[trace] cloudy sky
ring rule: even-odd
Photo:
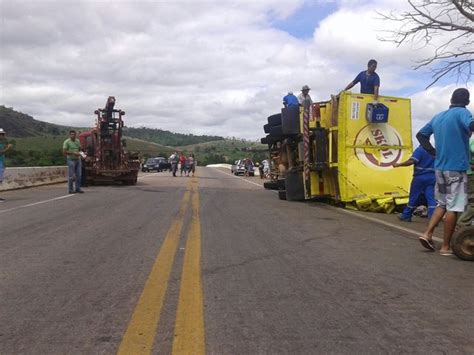
[[[268,0],[212,1],[70,0],[0,0],[0,104],[28,114],[39,120],[65,125],[90,126],[94,121],[94,110],[104,105],[107,97],[112,94],[117,100],[116,107],[126,111],[126,126],[159,128],[182,133],[209,134],[255,140],[264,135],[262,128],[267,116],[280,111],[282,98],[288,90],[299,94],[302,85],[310,85],[312,100],[325,100],[342,89],[365,67],[369,58],[376,58],[379,63],[378,72],[381,77],[381,95],[412,97],[413,129],[417,130],[434,114],[448,107],[450,95],[454,88],[461,86],[472,88],[472,83],[456,83],[456,77],[449,77],[428,90],[423,89],[431,82],[428,73],[412,70],[414,63],[434,49],[415,44],[399,47],[377,39],[396,24],[380,19],[376,11],[399,13],[406,8],[406,0]]]

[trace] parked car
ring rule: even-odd
[[[155,158],[148,158],[144,164],[142,166],[142,172],[159,171],[159,160],[158,160]]]
[[[169,170],[170,172],[171,170],[171,164],[168,160],[167,158],[161,157],[157,157],[154,159],[158,160],[158,167],[157,171],[160,172]]]
[[[231,173],[233,173],[235,175],[245,175],[245,159],[241,159],[236,161],[235,161],[233,165],[231,167]],[[252,161],[250,161],[249,170],[249,176],[254,176],[254,165]]]

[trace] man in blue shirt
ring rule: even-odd
[[[427,203],[428,211],[428,219],[432,216],[436,206],[436,201],[434,195],[434,191],[436,180],[434,166],[434,157],[427,152],[423,147],[419,146],[413,153],[409,159],[401,163],[393,163],[394,168],[414,165],[414,170],[413,179],[410,188],[409,202],[399,217],[400,220],[410,222],[414,210],[417,206],[420,197],[424,195]]]
[[[458,213],[463,212],[468,201],[468,182],[466,172],[469,168],[470,157],[469,152],[469,140],[471,133],[474,129],[474,121],[471,113],[465,108],[469,103],[470,95],[468,89],[460,88],[454,91],[451,98],[451,105],[449,109],[436,115],[433,119],[420,130],[416,136],[422,146],[431,154],[435,156],[435,166],[436,181],[435,194],[438,204],[429,223],[428,228],[419,240],[425,248],[434,251],[435,247],[431,237],[437,225],[445,214],[443,241],[440,251],[441,255],[451,255],[450,241],[456,225]],[[432,134],[436,140],[434,149],[429,140]]]
[[[284,107],[299,106],[299,102],[297,97],[290,91],[287,95],[283,97],[283,103]]]
[[[378,75],[375,71],[377,67],[377,60],[371,59],[368,63],[368,67],[366,71],[360,72],[352,82],[348,84],[344,90],[349,90],[358,83],[360,83],[360,93],[367,94],[374,94],[374,101],[378,100],[379,89],[380,83],[380,79]]]

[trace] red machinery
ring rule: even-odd
[[[94,112],[97,116],[96,126],[91,130],[80,134],[79,137],[82,149],[87,155],[85,159],[83,172],[85,173],[86,182],[93,184],[97,182],[115,182],[120,181],[126,185],[135,185],[137,181],[137,177],[140,166],[138,156],[135,156],[125,151],[125,142],[122,138],[122,133],[123,123],[122,116],[126,115],[123,110],[114,109],[115,101],[115,97],[110,96],[107,101],[104,109],[99,109]]]

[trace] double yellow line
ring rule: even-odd
[[[191,221],[188,230],[181,280],[181,285],[176,316],[172,354],[205,354],[204,318],[203,311],[203,294],[201,276],[201,230],[199,214],[199,197],[197,180],[192,179],[189,183],[181,202],[179,212],[167,233],[166,237],[151,271],[118,350],[118,354],[148,354],[152,352],[153,344],[157,331],[168,283],[183,227],[185,215],[191,198]]]

